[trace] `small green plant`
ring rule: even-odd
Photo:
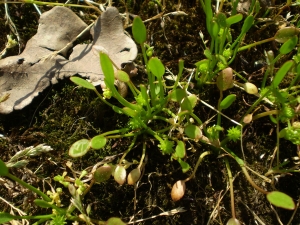
[[[52,209],[51,213],[43,215],[32,215],[18,216],[8,213],[0,212],[0,224],[4,224],[10,221],[20,219],[33,220],[37,220],[34,225],[45,223],[47,220],[50,224],[59,225],[67,224],[67,221],[76,221],[87,224],[101,224],[110,225],[114,224],[121,225],[125,224],[118,218],[111,218],[107,221],[101,221],[90,218],[89,214],[91,210],[89,206],[85,207],[82,202],[85,196],[88,192],[93,184],[96,182],[94,177],[89,185],[82,181],[82,178],[86,176],[87,172],[83,170],[79,177],[74,179],[67,178],[65,172],[62,176],[58,175],[53,179],[59,182],[67,188],[72,197],[67,208],[61,200],[61,196],[65,194],[62,188],[57,188],[54,190],[51,186],[51,192],[49,189],[46,194],[29,184],[18,178],[9,172],[8,166],[19,167],[25,164],[24,160],[21,162],[13,161],[6,164],[0,159],[0,175],[8,178],[23,186],[34,193],[39,197],[34,200],[35,205],[41,208]],[[30,148],[30,150],[21,153],[15,156],[15,159],[25,155],[25,152],[36,152],[34,148]],[[68,164],[69,168],[72,169],[71,163]],[[76,208],[78,212],[75,211]]]
[[[189,95],[187,91],[187,86],[179,82],[184,68],[184,64],[182,60],[179,61],[179,72],[175,82],[172,87],[167,87],[164,80],[165,68],[161,61],[156,57],[152,57],[148,50],[152,47],[145,45],[146,37],[146,29],[141,19],[137,17],[134,19],[132,31],[136,42],[140,43],[148,77],[148,85],[141,84],[138,88],[133,85],[128,74],[115,66],[116,71],[114,71],[114,64],[108,56],[104,52],[99,52],[101,66],[103,70],[105,78],[106,91],[101,95],[92,84],[78,77],[72,77],[71,80],[78,85],[95,91],[98,97],[105,103],[112,107],[115,112],[127,115],[129,119],[127,126],[122,129],[107,132],[94,137],[90,140],[86,139],[79,140],[72,145],[69,151],[70,156],[75,157],[83,156],[90,149],[100,149],[105,146],[107,139],[114,138],[121,138],[125,137],[132,138],[132,142],[120,160],[114,171],[114,178],[121,184],[125,182],[126,176],[126,171],[124,168],[124,161],[125,157],[135,144],[138,136],[144,136],[146,141],[148,136],[151,136],[157,140],[158,146],[162,153],[171,155],[172,159],[177,160],[181,166],[183,171],[187,172],[190,167],[184,160],[185,156],[185,144],[180,137],[176,138],[174,134],[168,135],[169,132],[178,133],[180,129],[184,129],[184,133],[188,138],[197,139],[201,139],[202,136],[200,127],[202,123],[200,119],[193,113],[193,109],[196,105],[197,99],[195,95]],[[135,103],[128,102],[118,91],[115,86],[116,79],[120,82],[126,83],[135,99]],[[134,170],[135,178],[134,180],[138,180],[139,168],[142,165],[146,150],[144,145],[142,156],[138,168]],[[116,98],[122,106],[113,105],[106,100],[111,97]],[[172,102],[176,103],[180,105],[178,112],[173,112],[170,106]],[[155,121],[162,121],[164,126],[155,127]],[[192,117],[198,125],[193,125],[190,121]]]

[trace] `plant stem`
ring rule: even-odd
[[[196,121],[199,125],[202,125],[203,123],[198,116],[197,116],[192,112],[190,112],[190,114]]]
[[[153,107],[155,98],[155,96],[156,98],[155,93],[154,78],[150,71],[148,67],[148,61],[146,53],[144,44],[139,45],[141,46],[142,54],[143,54],[144,62],[145,63],[148,77],[148,82],[150,86],[150,97],[152,105]]]
[[[144,140],[143,145],[142,151],[143,150],[141,159],[139,163],[138,167],[140,170],[143,164],[144,159],[146,154],[146,143]],[[144,138],[145,140],[145,135]]]
[[[235,153],[228,148],[226,147],[222,147],[223,151],[224,150],[232,156],[240,166],[245,176],[248,181],[253,187],[259,191],[264,194],[268,194],[268,192],[256,185],[250,176],[245,166],[245,164],[243,160],[236,155],[235,154]]]
[[[30,4],[43,5],[60,6],[68,7],[72,7],[89,8],[95,8],[90,6],[85,5],[73,4],[68,4],[53,2],[46,2],[30,0],[20,0],[19,2],[17,1],[6,1],[6,3],[11,3],[15,4],[17,3],[22,4],[26,3]]]
[[[162,116],[153,116],[153,119],[156,120],[161,120],[171,124],[173,124],[169,121],[170,120]]]
[[[184,182],[186,182],[193,178],[194,177],[197,170],[204,157],[213,153],[210,151],[206,151],[202,153],[199,157],[194,169],[192,173],[189,177],[184,180]]]
[[[125,151],[123,155],[119,161],[119,165],[121,165],[121,163],[129,152],[130,152],[134,145],[137,139],[138,134],[137,136],[136,134],[136,137],[135,135],[130,145],[126,151]]]
[[[269,90],[264,93],[264,94],[259,97],[260,98],[256,100],[247,111],[242,118],[241,117],[240,123],[244,123],[243,122],[244,117],[252,112],[255,107],[256,109],[256,107],[265,97],[266,96],[271,92],[271,89],[269,89]]]
[[[243,47],[238,48],[238,52],[241,51],[246,50],[257,45],[258,45],[268,42],[275,40],[275,38],[273,37],[271,38],[269,38],[261,41],[255,42],[251,44],[245,46],[241,46]]]
[[[130,130],[131,129],[125,128],[117,130],[115,130],[106,132],[101,134],[101,136],[105,136],[118,133],[124,133]]]
[[[140,133],[140,132],[136,133],[130,133],[126,134],[116,135],[106,136],[106,138],[111,139],[121,138],[126,137],[138,136]]]
[[[266,112],[260,113],[258,114],[253,117],[252,120],[253,121],[260,118],[270,115],[275,115],[279,114],[279,110],[271,110]]]
[[[155,131],[157,132],[155,133],[163,133],[169,131],[174,127],[177,127],[174,125],[170,126],[169,126],[163,129]]]
[[[11,215],[16,219],[47,219],[47,220],[52,218],[50,217],[56,216],[53,214],[47,214],[49,215],[44,215],[28,216],[24,215],[26,216],[19,216]]]
[[[228,175],[230,191],[231,204],[231,208],[232,218],[234,218],[235,220],[236,216],[235,209],[234,196],[233,183],[233,179],[231,171],[230,165],[228,161],[228,159],[226,156],[224,159]]]
[[[277,150],[276,148],[277,152],[277,165],[278,167],[280,163],[279,162],[279,149],[280,145],[279,144],[280,140],[278,139],[280,139],[279,135],[280,129],[279,130],[280,125],[279,124],[279,119],[277,114],[277,119],[276,134],[277,134],[276,136],[276,140]]]

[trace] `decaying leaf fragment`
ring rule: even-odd
[[[0,113],[5,114],[11,113],[14,110],[19,110],[30,104],[35,96],[36,96],[51,84],[55,84],[60,80],[73,75],[78,74],[89,79],[93,82],[102,83],[104,78],[99,61],[99,56],[92,53],[92,47],[96,45],[106,49],[109,55],[120,69],[124,63],[130,63],[136,58],[137,52],[137,48],[133,40],[124,34],[122,20],[117,9],[113,7],[109,7],[97,20],[95,24],[90,30],[94,41],[90,44],[82,44],[67,48],[62,53],[62,55],[57,55],[47,60],[40,60],[44,57],[52,53],[61,49],[74,40],[78,34],[88,26],[69,9],[65,7],[55,7],[42,15],[39,21],[39,27],[37,33],[28,42],[25,49],[20,55],[10,57],[0,60],[0,96],[10,95],[6,101],[0,103]],[[72,52],[69,57],[67,52]]]

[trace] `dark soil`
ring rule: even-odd
[[[130,143],[130,139],[112,140],[104,149],[90,152],[80,159],[73,159],[68,156],[68,148],[76,141],[83,138],[91,138],[97,134],[123,127],[127,122],[127,117],[116,113],[98,100],[93,92],[83,89],[78,89],[67,79],[43,92],[33,103],[21,111],[16,111],[8,115],[0,115],[0,134],[5,135],[0,140],[0,158],[7,162],[15,153],[24,148],[44,143],[55,149],[47,154],[30,158],[30,163],[24,168],[10,170],[15,175],[43,190],[43,178],[50,179],[67,171],[70,176],[72,172],[66,168],[66,161],[73,162],[75,170],[80,171],[94,165],[106,156],[116,155],[125,151]],[[183,198],[177,202],[172,201],[170,195],[173,184],[178,180],[186,178],[190,172],[183,174],[177,161],[170,161],[170,156],[162,155],[153,140],[147,140],[148,146],[147,156],[148,160],[138,189],[128,185],[119,186],[112,178],[106,182],[94,185],[91,190],[85,197],[84,204],[93,206],[90,217],[104,221],[112,217],[118,217],[127,222],[134,214],[137,219],[145,219],[182,206],[187,211],[168,216],[159,216],[136,224],[175,225],[185,224],[205,225],[211,219],[210,224],[225,224],[231,216],[230,199],[226,169],[223,159],[224,155],[217,154],[206,157],[199,168],[194,179],[187,183],[187,189]],[[199,35],[199,30],[203,32],[205,39],[209,39],[205,23],[205,15],[198,0],[182,1],[181,10],[189,16],[172,16],[164,21],[163,29],[160,18],[147,23],[149,45],[154,46],[154,55],[159,57],[172,72],[176,75],[179,59],[185,59],[185,68],[195,68],[194,64],[204,58],[203,51],[204,47]],[[277,213],[283,224],[287,224],[294,212],[270,206],[264,195],[255,190],[246,180],[235,160],[229,159],[234,178],[234,186],[236,217],[246,225],[264,224],[279,224]],[[244,129],[243,142],[247,164],[250,168],[263,175],[268,171],[272,154],[276,145],[276,126],[266,118],[251,124]],[[246,71],[250,81],[259,86],[263,72],[254,66],[255,61],[264,59],[264,50],[278,51],[278,45],[271,42],[238,54],[231,67],[236,71]],[[32,201],[36,196],[5,178],[0,178],[0,196],[26,212],[36,215],[47,213],[34,206]],[[16,24],[24,44],[33,35],[38,24],[38,15],[29,4],[9,5],[11,16]],[[300,191],[300,175],[296,173],[290,173],[274,178],[273,186],[252,174],[250,175],[258,185],[268,190],[276,189],[286,193],[298,202]],[[153,0],[137,0],[125,2],[129,13],[140,15],[144,21],[158,14]],[[239,120],[241,116],[257,98],[235,90],[238,99],[229,110],[224,110],[224,114],[235,120]],[[279,28],[273,23],[262,31],[262,24],[257,24],[248,33],[244,41],[247,44],[273,36]],[[196,88],[192,81],[191,90],[210,105],[217,106],[219,91],[215,85],[205,86],[205,92]],[[186,160],[193,168],[202,152],[211,149],[203,143],[193,143],[192,150],[188,151]],[[289,142],[281,140],[280,160],[290,159],[291,163],[286,166],[293,167],[292,157],[296,156],[296,146]],[[1,34],[0,41],[0,48],[5,46],[6,35],[10,33],[9,27],[5,25],[3,4],[0,9],[1,16],[0,25]],[[194,112],[204,121],[215,115],[214,111],[199,103]],[[142,140],[138,140],[137,145],[126,158],[128,161],[139,160],[142,152]],[[166,13],[176,11],[177,1],[166,1]],[[231,149],[241,157],[240,142],[230,144]],[[291,7],[282,12],[284,18],[289,11],[293,14],[300,13],[299,7]],[[232,36],[236,38],[243,24],[238,24],[233,27]],[[70,193],[64,188],[63,202],[69,205]],[[291,224],[295,225],[300,224],[300,213],[296,213]],[[114,1],[120,12],[125,12],[125,6],[119,1]],[[10,212],[10,207],[1,201],[0,211]],[[275,15],[281,5],[277,2],[271,13]],[[64,186],[52,180],[51,183],[55,188]],[[235,126],[224,119],[224,127]],[[88,10],[85,15],[96,14],[94,11]],[[141,66],[141,55],[135,62]],[[135,82],[142,82],[144,77],[138,77]],[[8,54],[18,54],[18,50],[13,50]],[[190,72],[186,71],[183,76],[188,77]],[[9,187],[5,186],[5,182],[10,183]],[[79,13],[79,8],[73,10]],[[86,16],[88,24],[90,17]],[[257,221],[258,217],[263,223]]]

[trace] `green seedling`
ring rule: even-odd
[[[100,62],[105,77],[104,81],[108,90],[110,91],[112,97],[116,98],[121,106],[113,105],[106,100],[101,94],[86,81],[77,77],[72,77],[71,80],[78,85],[93,90],[102,101],[112,107],[118,113],[126,114],[129,118],[127,126],[120,130],[115,130],[98,135],[90,140],[86,139],[79,140],[73,144],[69,150],[69,155],[73,157],[80,157],[87,153],[90,149],[100,149],[104,147],[107,139],[114,138],[121,138],[125,137],[132,138],[132,142],[128,149],[120,160],[113,173],[115,180],[120,184],[124,184],[126,179],[126,170],[122,163],[126,155],[133,147],[139,135],[146,134],[155,138],[158,142],[158,146],[161,150],[163,154],[173,154],[173,159],[177,160],[185,172],[189,170],[189,165],[183,161],[185,155],[181,153],[183,142],[174,138],[168,138],[166,133],[173,129],[177,129],[177,127],[183,127],[190,132],[188,127],[193,125],[189,124],[185,125],[187,119],[193,118],[201,125],[201,121],[197,116],[193,114],[193,109],[196,105],[197,99],[195,95],[188,95],[185,89],[180,88],[180,79],[183,69],[183,61],[179,61],[179,73],[175,82],[170,91],[166,87],[163,75],[165,74],[165,68],[159,58],[155,57],[148,58],[145,49],[144,43],[146,40],[146,30],[143,23],[139,17],[135,17],[132,30],[135,39],[141,46],[143,55],[147,70],[149,90],[148,92],[145,85],[142,85],[138,88],[133,85],[128,75],[123,71],[114,68],[114,64],[110,58],[103,52],[99,52]],[[124,82],[129,86],[133,96],[135,97],[136,102],[132,103],[121,96],[115,86],[116,79],[120,82]],[[174,114],[167,108],[170,101],[178,102],[182,113],[180,117]],[[151,121],[160,120],[166,123],[166,127],[161,130],[155,130],[152,128]],[[141,167],[133,172],[137,178]],[[130,183],[136,179],[130,173]],[[177,142],[177,151],[174,151],[175,142]],[[197,138],[202,138],[197,133]],[[201,130],[198,126],[197,130],[201,132]],[[179,119],[176,123],[177,118]]]

